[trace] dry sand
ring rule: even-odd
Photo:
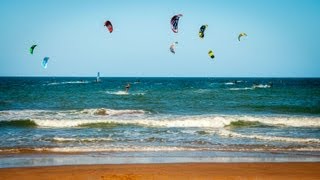
[[[320,179],[320,163],[307,163],[302,163],[188,163],[166,164],[136,164],[114,165],[87,165],[65,166],[38,167],[18,168],[6,168],[0,169],[0,179],[21,179],[25,180],[30,179],[109,179]]]

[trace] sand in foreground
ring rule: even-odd
[[[115,165],[88,165],[66,166],[39,167],[17,168],[8,168],[0,169],[0,179],[83,179],[320,179],[320,163],[314,163],[196,163],[162,164],[137,164]]]

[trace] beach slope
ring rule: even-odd
[[[40,167],[16,168],[6,168],[0,169],[0,179],[81,179],[320,179],[320,163],[316,162],[309,163],[303,162],[305,163],[190,163],[168,164],[136,164],[114,165],[92,165],[62,166]]]

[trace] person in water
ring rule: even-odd
[[[130,86],[129,82],[125,88],[126,88],[126,93],[128,93]]]

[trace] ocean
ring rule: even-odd
[[[320,157],[320,78],[141,78],[122,78],[102,77],[99,83],[95,82],[95,77],[0,77],[0,167],[43,165],[63,164],[67,162],[73,164],[79,161],[70,161],[70,156],[86,158],[99,157],[92,161],[100,162],[102,157],[107,160],[101,163],[150,162],[161,162],[194,161],[198,162],[219,160],[223,161],[243,157],[240,161],[246,158],[266,158],[271,161],[277,158],[287,161],[291,158],[306,159],[319,161]],[[54,155],[51,161],[33,161],[40,156],[47,158]],[[125,92],[125,87],[129,82],[131,86],[129,92]],[[59,162],[53,160],[63,155]],[[18,160],[23,154],[23,160]]]

